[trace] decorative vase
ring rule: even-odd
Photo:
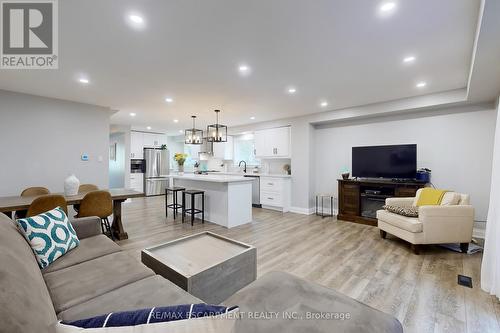
[[[65,179],[64,186],[64,192],[66,196],[73,196],[78,194],[79,186],[80,186],[80,182],[77,177],[73,174],[71,175]]]
[[[348,180],[350,175],[350,173],[348,172],[344,172],[346,173],[342,173],[342,177],[344,180]]]
[[[178,175],[182,175],[181,176],[184,174],[184,165],[179,164],[178,167]]]

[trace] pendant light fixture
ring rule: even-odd
[[[185,132],[185,144],[197,145],[201,145],[203,141],[203,131],[195,128],[195,122],[196,116],[192,115],[194,116],[191,116],[193,123],[193,127],[190,129],[186,129]]]
[[[227,142],[227,126],[219,124],[219,116],[220,110],[213,110],[216,114],[216,123],[212,125],[208,125],[207,128],[207,140],[210,142]]]

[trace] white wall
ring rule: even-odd
[[[108,108],[71,102],[0,90],[0,196],[11,195],[17,195],[25,188],[31,186],[46,186],[53,192],[63,191],[64,179],[73,172],[79,178],[82,183],[92,183],[104,188],[108,187],[109,121],[110,112]],[[89,161],[81,161],[81,156],[84,152],[89,155]]]
[[[442,111],[435,116],[431,116],[427,113],[424,117],[411,116],[383,118],[339,125],[332,127],[315,129],[315,168],[316,192],[333,192],[337,194],[337,181],[343,168],[351,169],[351,147],[356,146],[416,143],[418,152],[417,167],[426,167],[432,169],[432,181],[436,187],[470,194],[472,203],[476,209],[476,220],[485,221],[488,207],[496,114],[495,110],[479,111],[447,114]]]

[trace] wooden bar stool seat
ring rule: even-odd
[[[202,214],[202,225],[204,222],[204,215],[205,195],[204,197],[205,191],[201,190],[190,189],[182,191],[182,223],[184,221],[186,214],[191,214],[191,225],[193,226],[194,222],[194,218],[196,214]],[[196,195],[201,195],[202,205],[201,209],[195,209],[195,199]],[[189,208],[186,207],[186,195],[191,196],[190,201],[191,204]]]
[[[166,217],[168,217],[168,210],[170,207],[173,211],[174,221],[176,217],[178,210],[183,208],[183,203],[181,204],[178,203],[178,195],[177,197],[178,192],[182,192],[186,189],[183,187],[171,186],[173,187],[168,187],[165,189],[165,193],[166,213]],[[168,196],[169,192],[172,192],[173,197],[173,201],[170,205],[168,202]]]

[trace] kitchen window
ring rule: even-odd
[[[234,163],[236,164],[243,160],[247,163],[247,166],[260,166],[260,160],[256,158],[254,153],[255,151],[253,134],[247,134],[239,136],[234,138]]]

